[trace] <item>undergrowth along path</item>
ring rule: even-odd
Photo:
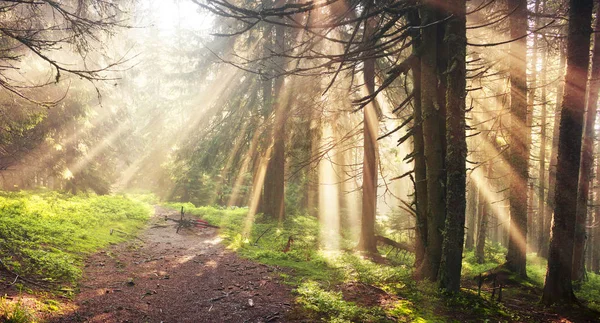
[[[72,310],[49,321],[54,322],[279,322],[288,321],[285,316],[293,304],[290,287],[279,282],[276,274],[277,268],[242,259],[224,247],[215,228],[200,228],[184,229],[177,233],[172,221],[165,221],[165,217],[178,218],[177,212],[157,206],[148,228],[139,238],[112,247],[89,257],[86,262],[81,290],[71,305]]]

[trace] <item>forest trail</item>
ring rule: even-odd
[[[283,284],[276,277],[277,268],[242,259],[224,247],[215,228],[199,228],[183,229],[176,233],[176,227],[172,221],[165,221],[165,217],[178,218],[178,212],[156,206],[154,215],[147,228],[139,237],[94,254],[86,261],[84,278],[80,285],[81,291],[69,306],[73,310],[50,321],[53,322],[246,322],[283,322],[293,303],[290,287]]]

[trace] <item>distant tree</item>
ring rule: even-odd
[[[589,60],[590,36],[592,31],[591,24],[593,4],[593,0],[570,0],[567,46],[567,72],[565,78],[565,88],[561,114],[559,138],[554,217],[549,253],[548,266],[542,299],[544,305],[550,305],[558,303],[567,304],[577,302],[573,292],[571,279],[572,273],[573,251],[575,228],[575,211],[577,207],[577,191],[580,166],[585,104],[585,98]]]

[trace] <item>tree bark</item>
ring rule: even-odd
[[[460,289],[460,276],[462,265],[466,203],[466,159],[467,151],[465,118],[466,114],[465,104],[466,92],[466,5],[465,0],[452,0],[447,3],[451,17],[446,23],[445,42],[448,58],[446,104],[447,113],[446,122],[446,152],[445,156],[446,174],[446,216],[442,254],[439,276],[440,288],[448,292],[457,293]]]
[[[531,130],[526,127],[527,121],[527,108],[526,95],[527,91],[526,76],[526,37],[522,37],[527,34],[527,5],[526,0],[508,0],[509,7],[516,10],[509,18],[511,39],[522,38],[516,41],[511,42],[509,51],[510,61],[510,82],[511,86],[510,95],[511,99],[510,106],[511,119],[510,124],[510,159],[511,171],[509,199],[510,203],[510,218],[509,239],[507,257],[507,268],[521,277],[526,277],[527,221],[527,193],[529,149],[528,134]]]
[[[531,136],[533,121],[533,112],[536,100],[535,100],[538,84],[537,79],[538,46],[538,35],[534,33],[532,43],[532,52],[530,77],[527,100],[527,133],[529,137],[527,141],[529,148],[532,145]],[[528,179],[528,185],[527,220],[528,228],[527,233],[527,241],[531,243],[527,246],[527,251],[532,250],[531,242],[536,241],[535,238],[534,213],[535,198],[536,194],[534,181]],[[540,0],[535,0],[534,9],[534,13],[537,14],[540,12]],[[534,28],[537,29],[540,23],[540,18],[536,15],[534,18]],[[538,208],[538,219],[541,212]],[[546,61],[542,58],[542,65]],[[542,81],[542,89],[545,87]],[[538,204],[539,202],[539,194],[538,197]],[[528,168],[530,163],[528,161]]]
[[[596,189],[594,213],[593,243],[592,262],[591,270],[596,273],[600,275],[600,161],[597,160],[596,170],[595,175]],[[598,144],[597,153],[600,157],[600,141]],[[597,134],[598,138],[600,138],[600,129]]]
[[[585,121],[581,157],[577,198],[577,204],[575,236],[573,255],[573,260],[572,279],[580,283],[585,276],[584,255],[586,240],[586,229],[588,201],[590,190],[590,180],[593,168],[594,128],[596,120],[597,104],[600,86],[600,33],[596,33],[594,37],[594,43],[591,66],[589,88],[587,100],[587,110],[585,114]],[[596,19],[595,29],[600,28],[600,17]],[[597,12],[596,17],[600,14],[600,6],[597,6]]]
[[[363,139],[364,147],[362,201],[362,214],[361,229],[358,247],[359,250],[370,254],[376,254],[377,250],[375,234],[376,203],[377,201],[377,180],[378,174],[377,170],[378,148],[377,136],[378,132],[378,120],[375,99],[364,107],[364,119],[363,126],[364,130]],[[364,60],[363,77],[368,96],[375,92],[375,58],[370,57]],[[369,35],[374,31],[373,20],[367,20],[365,33]],[[366,56],[371,56],[369,52]]]
[[[279,75],[273,83],[273,93],[274,103],[273,114],[272,149],[265,175],[264,192],[264,198],[263,202],[265,215],[279,220],[283,220],[285,212],[285,128],[287,117],[287,107],[289,96],[284,92],[290,92],[283,89],[284,77]],[[276,51],[283,53],[285,50],[285,31],[284,27],[279,25],[275,27],[275,43]],[[285,68],[285,60],[280,57],[277,61],[280,69]]]
[[[542,63],[541,82],[544,85],[541,90],[541,105],[540,128],[540,144],[538,182],[538,206],[537,229],[537,240],[538,245],[536,250],[540,250],[539,244],[543,243],[543,239],[539,238],[543,235],[546,212],[545,186],[546,182],[546,136],[547,110],[546,101],[547,97],[546,92],[546,63],[548,56],[544,55]],[[535,238],[533,235],[531,239]]]
[[[572,211],[577,209],[577,196],[578,180],[581,157],[581,140],[583,129],[587,75],[589,64],[589,54],[593,0],[570,0],[567,46],[567,73],[565,79],[565,88],[560,125],[556,185],[554,220],[550,245],[547,274],[542,298],[542,302],[546,305],[550,305],[558,303],[565,304],[577,302],[573,293],[571,280],[572,268],[575,221],[575,215]]]
[[[476,246],[475,255],[478,263],[485,263],[485,253],[484,251],[489,219],[488,210],[488,202],[485,198],[482,188],[479,188],[478,193],[479,197],[478,200],[479,208],[478,212],[479,216],[479,220]],[[486,177],[490,179],[492,167],[489,160],[486,166]]]
[[[444,149],[445,133],[442,126],[443,118],[442,102],[438,102],[438,72],[437,68],[438,60],[438,28],[422,28],[421,33],[422,48],[421,63],[421,105],[423,116],[423,123],[424,153],[426,165],[427,199],[427,241],[426,254],[421,265],[418,269],[416,277],[420,279],[428,279],[432,281],[437,281],[442,251],[442,232],[445,220],[444,185],[445,181],[444,164]],[[420,9],[422,26],[439,20],[433,3],[427,2]]]
[[[564,91],[564,74],[566,63],[566,55],[564,52],[565,48],[564,44],[560,44],[560,54],[559,75],[563,76],[559,81],[556,92],[557,101],[555,107],[552,138],[552,148],[549,163],[548,195],[547,198],[548,210],[553,212],[555,204],[554,202],[555,192],[557,156],[558,156],[558,146],[559,128],[562,102]],[[548,258],[550,229],[553,213],[547,215],[544,219],[543,230],[540,235],[539,249],[538,253],[540,257]]]
[[[426,168],[424,153],[421,100],[421,62],[418,51],[419,47],[421,46],[420,33],[418,29],[414,29],[411,35],[413,40],[412,51],[419,58],[414,61],[411,68],[413,79],[413,117],[414,125],[412,130],[413,132],[415,187],[416,219],[415,234],[416,232],[415,251],[415,268],[419,267],[424,259],[427,242],[427,191]],[[409,24],[413,26],[419,26],[420,22],[418,10],[414,9],[408,13]]]
[[[475,244],[476,229],[477,213],[477,188],[475,183],[472,177],[469,181],[467,192],[467,227],[467,231],[465,245],[465,249],[470,250],[474,248]]]

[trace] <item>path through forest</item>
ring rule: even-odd
[[[293,303],[291,288],[278,281],[277,268],[242,259],[224,247],[215,229],[209,228],[182,229],[178,234],[172,221],[165,221],[165,215],[175,219],[179,216],[177,212],[157,206],[147,230],[137,238],[92,255],[87,261],[80,292],[71,305],[72,312],[53,320],[57,322],[254,322],[283,322]]]

